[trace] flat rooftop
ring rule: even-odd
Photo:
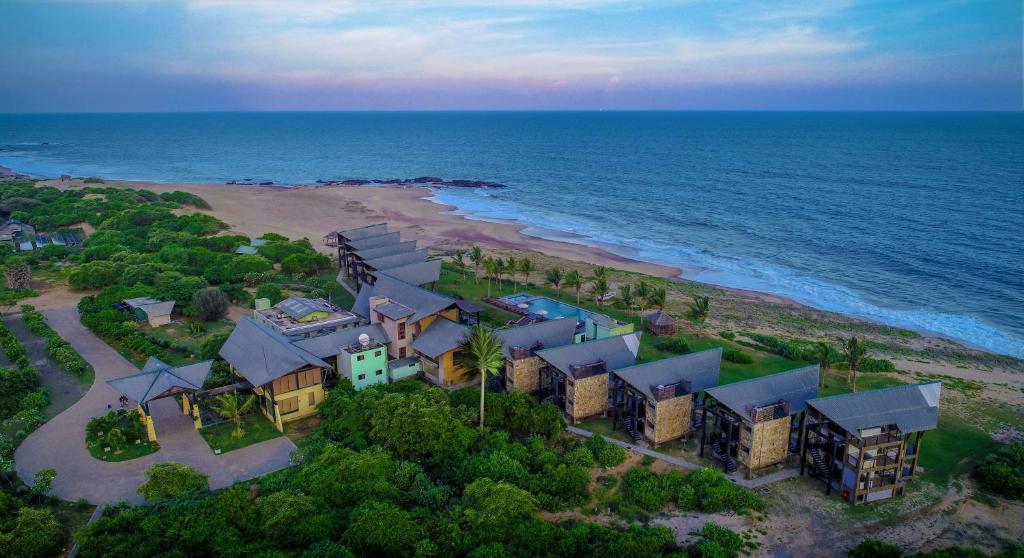
[[[289,312],[287,308],[273,307],[256,311],[258,317],[285,335],[294,335],[326,328],[342,326],[359,322],[359,317],[350,312],[333,305],[322,299],[315,299],[318,304],[317,310],[326,312],[326,316],[322,318],[308,321],[301,321],[297,317],[295,312]]]

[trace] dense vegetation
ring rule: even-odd
[[[909,558],[985,558],[990,555],[974,547],[952,546],[939,548],[928,551],[907,554],[897,545],[872,537],[867,537],[848,553],[851,558],[901,558],[905,556]],[[1006,549],[996,554],[995,558],[1024,558],[1024,547],[1019,546]]]
[[[1024,499],[1024,442],[1020,441],[1003,446],[995,453],[987,457],[975,470],[975,476],[985,489],[1005,497],[1013,499]]]

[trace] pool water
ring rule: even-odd
[[[545,297],[526,294],[516,294],[503,297],[502,300],[510,304],[515,305],[526,304],[528,308],[524,308],[531,313],[541,315],[548,319],[573,318],[582,321],[592,314],[592,313],[571,305],[567,304]]]

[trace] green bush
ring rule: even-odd
[[[690,556],[694,558],[737,558],[744,545],[742,538],[730,529],[708,521],[700,531],[701,540],[696,543],[690,550]]]
[[[736,336],[734,332],[728,330],[724,330],[719,333],[720,337],[721,337],[728,340],[734,340]]]
[[[996,452],[988,456],[975,470],[974,474],[981,484],[988,491],[1012,499],[1024,499],[1024,442],[1017,442],[1005,445]]]
[[[903,554],[902,550],[897,546],[891,543],[872,537],[867,537],[849,552],[850,558],[900,558]]]
[[[748,354],[740,350],[732,348],[726,348],[723,352],[722,358],[727,361],[739,364],[749,364],[753,362],[753,358]]]
[[[676,354],[687,354],[691,352],[691,349],[687,341],[683,338],[670,338],[668,339],[661,340],[656,343],[656,347],[660,350]]]
[[[263,298],[269,299],[272,306],[284,300],[286,296],[283,291],[278,285],[272,284],[262,284],[257,287],[255,295],[256,299]]]
[[[166,462],[153,464],[145,471],[146,481],[137,490],[138,494],[149,500],[181,497],[191,493],[205,491],[209,489],[207,476],[185,465],[174,463]]]
[[[678,471],[670,471],[662,475],[658,475],[643,467],[638,467],[629,471],[623,478],[623,493],[627,500],[647,511],[658,511],[670,502],[674,502],[679,509],[712,513],[728,511],[743,512],[753,509],[762,509],[764,504],[760,496],[729,481],[720,471],[710,468],[701,468],[685,476]]]
[[[594,434],[585,442],[585,446],[589,449],[592,454],[597,465],[606,468],[616,467],[626,459],[626,453],[625,449],[618,445],[608,441],[598,434]]]
[[[224,292],[217,288],[205,288],[194,293],[192,300],[192,304],[201,319],[208,322],[217,320],[225,316],[230,305],[230,301],[228,297]]]
[[[887,359],[879,359],[868,357],[864,357],[858,367],[858,371],[871,373],[882,372],[892,372],[896,371],[896,367],[894,363]]]

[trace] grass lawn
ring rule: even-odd
[[[197,355],[201,344],[212,335],[228,331],[234,326],[234,322],[229,319],[225,318],[212,322],[205,322],[206,331],[198,336],[193,336],[189,331],[188,321],[181,321],[154,328],[142,328],[144,333],[155,338],[166,340],[184,348],[193,355]],[[187,360],[189,355],[181,350],[167,349],[168,353],[180,358],[183,362]],[[179,364],[177,361],[170,364]]]
[[[234,423],[230,421],[202,428],[200,433],[213,451],[219,449],[224,453],[284,435],[277,431],[273,424],[259,413],[252,413],[243,418],[243,426],[244,434],[241,438],[233,437]]]
[[[141,441],[138,443],[129,443],[118,453],[112,449],[109,451],[104,451],[106,445],[103,441],[99,441],[87,439],[86,443],[90,453],[96,459],[109,462],[120,462],[138,458],[156,452],[159,448],[159,444],[155,442]]]

